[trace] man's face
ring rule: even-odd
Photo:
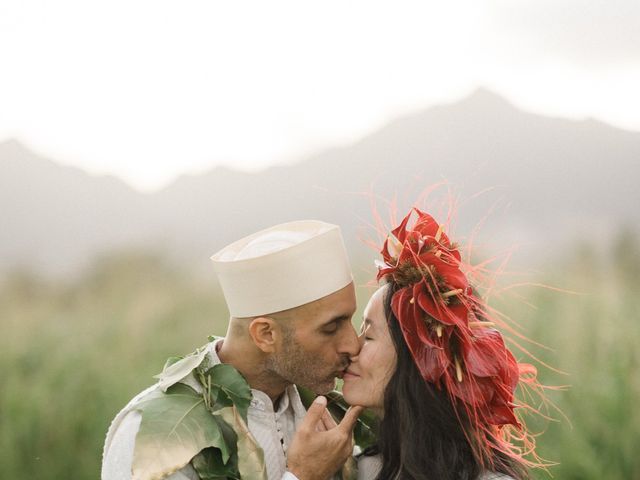
[[[271,359],[270,366],[273,371],[287,381],[310,389],[319,394],[327,393],[335,387],[335,377],[341,377],[349,364],[350,356],[356,356],[360,347],[356,333],[351,323],[351,319],[356,309],[355,290],[352,282],[346,287],[326,297],[286,312],[286,319],[282,322],[283,332],[278,350]]]

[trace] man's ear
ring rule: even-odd
[[[280,327],[275,320],[269,317],[255,317],[249,325],[249,333],[254,343],[259,349],[265,353],[274,353],[277,349],[277,344],[280,333]]]

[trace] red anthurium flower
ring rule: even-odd
[[[412,230],[419,232],[426,237],[426,240],[432,239],[437,243],[439,247],[443,248],[452,252],[457,251],[453,246],[449,238],[432,216],[417,209],[413,210],[418,213],[418,218]]]
[[[434,319],[442,323],[449,324],[453,324],[441,318],[444,317],[443,308],[444,307],[439,299],[434,298],[434,293],[424,280],[415,286],[419,287],[414,290],[415,297],[415,301],[420,308],[427,314]]]
[[[378,282],[388,275],[391,275],[396,269],[396,267],[385,267],[383,268],[378,269],[377,280]]]
[[[413,227],[413,230],[418,232],[424,236],[434,239],[438,243],[448,248],[451,244],[450,240],[432,216],[423,212],[416,208],[412,209],[417,213],[418,217]]]
[[[406,227],[409,221],[411,215],[411,211],[401,222],[400,225],[391,231],[392,235],[397,238],[400,243],[403,244],[406,238],[406,234],[407,232]]]
[[[464,353],[464,358],[465,364],[469,372],[476,376],[483,377],[498,376],[501,372],[500,364],[504,359],[504,344],[500,335],[496,330],[490,329],[483,329],[476,332],[473,340]]]
[[[415,327],[415,322],[412,317],[412,307],[410,301],[412,297],[412,287],[405,287],[394,293],[391,303],[392,310],[399,323],[405,328],[410,326]]]
[[[461,256],[459,250],[442,246],[440,246],[437,250],[439,253],[439,257],[448,264],[452,264],[457,266],[461,264]]]
[[[448,365],[449,361],[442,347],[446,340],[447,332],[443,330],[441,338],[434,332],[430,331],[422,316],[416,316],[416,310],[410,300],[413,296],[413,290],[410,286],[396,292],[392,298],[392,310],[402,328],[404,338],[421,373],[427,381],[436,382],[444,372]]]
[[[397,265],[400,267],[409,263],[415,265],[417,264],[416,259],[419,249],[417,243],[413,243],[405,242],[402,249],[399,254],[398,259]]]
[[[446,306],[443,310],[444,314],[443,318],[440,320],[444,323],[457,326],[463,328],[467,327],[468,321],[468,310],[467,306],[462,303],[458,303],[458,304]]]
[[[384,243],[381,251],[383,258],[383,259],[386,264],[391,265],[392,259],[388,249],[389,239],[387,238]]]
[[[410,212],[409,217],[414,210],[417,213],[418,217],[414,226],[413,230],[417,231],[426,236],[435,237],[440,227],[440,226],[432,216],[415,208]]]
[[[414,337],[408,338],[405,334],[405,340],[410,349],[415,362],[424,380],[437,385],[448,368],[450,368],[451,362],[442,349],[438,349],[430,347],[418,342]]]
[[[504,382],[509,388],[510,392],[514,393],[520,379],[519,367],[517,362],[515,358],[511,352],[505,347],[504,353],[505,357],[504,362],[502,366],[501,376]]]
[[[434,348],[442,349],[442,336],[438,337],[436,322],[432,316],[425,312],[419,303],[418,297],[424,296],[424,284],[419,283],[413,286],[413,298],[412,309],[411,317],[415,324],[415,331],[422,342]]]
[[[416,304],[411,302],[416,287],[407,287],[394,293],[391,304],[393,312],[404,331],[409,332],[418,342],[423,343],[433,348],[442,349],[443,342],[435,330],[430,324],[431,322]]]
[[[513,406],[509,406],[495,405],[488,409],[487,416],[487,420],[489,424],[496,425],[513,425],[519,428],[521,427],[521,425],[514,413]]]
[[[450,393],[475,409],[485,407],[489,405],[495,394],[495,390],[492,381],[486,378],[465,376],[462,382],[458,382],[454,372],[449,389]]]
[[[464,273],[460,270],[459,265],[446,262],[441,258],[430,252],[427,252],[420,256],[419,260],[422,265],[432,265],[440,278],[446,285],[452,289],[456,289],[460,288],[465,289],[468,287],[468,281]]]

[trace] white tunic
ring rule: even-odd
[[[297,427],[302,421],[306,412],[295,385],[291,385],[285,391],[275,412],[270,398],[263,392],[251,389],[253,397],[247,413],[248,427],[263,451],[269,480],[296,480],[293,474],[286,472],[286,452],[292,440]],[[141,423],[141,413],[134,409],[138,402],[159,388],[157,384],[150,387],[132,399],[126,407],[115,417],[108,431],[104,447],[101,478],[105,480],[131,480],[132,468],[135,439]],[[199,480],[198,474],[188,463],[184,468],[167,477],[167,480]],[[223,338],[207,345],[211,365],[222,363],[217,354],[217,349]],[[196,382],[184,381],[198,391],[202,391],[200,385]]]

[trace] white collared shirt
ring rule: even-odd
[[[290,385],[283,394],[275,412],[271,400],[263,391],[251,389],[253,397],[247,413],[248,428],[264,452],[264,457],[269,480],[295,480],[296,476],[286,471],[286,452],[300,423],[303,419],[306,411],[300,399],[297,389],[294,385]],[[136,435],[140,427],[141,415],[139,411],[135,410],[135,406],[146,396],[160,387],[156,384],[137,395],[114,419],[107,434],[103,455],[101,480],[130,480],[132,475],[132,466]],[[198,475],[189,463],[179,471],[167,477],[167,480],[199,480]],[[212,366],[221,362],[216,352],[223,338],[207,345],[209,359]],[[182,380],[200,392],[200,384],[186,378]]]

